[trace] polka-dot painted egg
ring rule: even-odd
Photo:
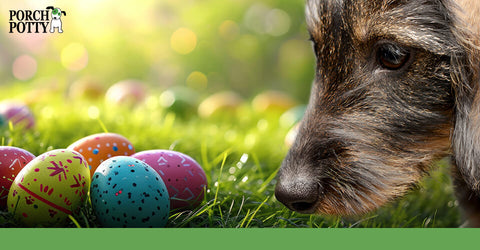
[[[70,215],[75,216],[87,199],[87,195],[90,187],[90,177],[88,167],[84,158],[77,152],[65,149],[57,149],[45,153],[35,158],[22,169],[14,180],[9,192],[7,202],[8,211],[16,218],[27,226],[60,226],[64,225],[69,221],[68,216]]]
[[[24,103],[18,101],[9,100],[0,102],[0,115],[3,115],[7,120],[11,121],[14,126],[18,126],[27,129],[32,129],[35,125],[35,120],[33,115],[31,111]]]
[[[144,228],[151,227],[163,227],[167,223],[169,215],[170,207],[168,192],[163,181],[157,172],[147,164],[135,158],[126,156],[117,156],[104,161],[97,169],[92,177],[91,192],[90,191],[92,205],[99,222],[105,227],[140,227]]]
[[[10,187],[13,182],[15,178],[22,168],[35,158],[35,156],[29,152],[23,149],[15,147],[7,146],[0,146],[0,208],[5,209],[6,207],[8,194]]]
[[[159,173],[165,183],[168,190],[171,201],[171,209],[179,209],[196,207],[203,201],[204,195],[204,191],[207,186],[207,180],[205,172],[197,162],[189,156],[179,152],[167,150],[149,150],[136,153],[131,157],[144,161]]]
[[[86,160],[89,166],[91,175],[95,172],[95,169],[104,161],[114,156],[129,156],[135,153],[135,149],[130,141],[124,137],[118,134],[112,133],[101,133],[97,134],[94,134],[83,138],[75,142],[68,147],[68,149],[76,151],[83,155]]]

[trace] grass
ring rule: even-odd
[[[133,107],[107,105],[103,101],[69,100],[60,92],[51,91],[36,95],[36,99],[29,104],[36,117],[37,125],[33,131],[24,132],[17,128],[3,127],[0,131],[0,144],[23,148],[37,155],[53,149],[64,148],[80,138],[106,130],[124,135],[134,144],[137,152],[152,149],[169,149],[179,151],[190,155],[200,163],[206,172],[209,184],[206,196],[201,206],[191,211],[172,211],[166,227],[252,228],[250,227],[283,228],[289,227],[300,228],[353,227],[358,228],[369,227],[458,227],[461,223],[458,206],[453,195],[453,190],[448,174],[449,169],[447,161],[439,162],[429,176],[425,177],[418,187],[403,198],[364,216],[352,218],[341,218],[324,216],[304,215],[289,211],[274,198],[275,174],[288,149],[284,142],[284,138],[290,127],[281,124],[279,120],[281,113],[275,112],[261,113],[254,111],[248,101],[235,113],[226,113],[220,116],[202,119],[194,115],[180,116],[161,108],[155,98],[149,98],[145,104]],[[82,215],[71,219],[70,227],[101,227],[96,221],[91,209],[88,204],[83,210]],[[0,100],[15,96],[24,97],[26,90],[17,88],[0,89]],[[20,227],[7,211],[0,211],[0,227]]]

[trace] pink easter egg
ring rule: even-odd
[[[13,181],[20,171],[26,165],[36,157],[29,152],[23,149],[15,147],[7,146],[0,146],[0,209],[6,208],[8,193],[13,182]]]
[[[105,95],[105,98],[108,104],[135,105],[141,103],[145,99],[146,93],[146,85],[141,81],[133,79],[128,79],[116,83],[109,87]]]
[[[205,172],[202,168],[194,159],[189,156],[179,152],[167,150],[149,150],[136,153],[132,157],[143,161],[149,165],[159,173],[167,188],[170,198],[170,205],[171,209],[179,209],[194,208],[200,204],[205,196],[204,191],[207,186],[207,180]]]
[[[0,115],[2,115],[8,120],[12,122],[16,126],[20,126],[29,129],[33,128],[35,124],[34,116],[28,107],[24,104],[20,102],[14,101],[4,101],[0,103]]]

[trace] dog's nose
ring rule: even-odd
[[[290,209],[300,213],[315,213],[315,210],[318,199],[319,199],[320,187],[318,183],[312,180],[303,178],[292,179],[292,178],[286,180],[281,178],[280,177],[275,189],[275,195],[278,201],[282,203]]]

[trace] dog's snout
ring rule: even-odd
[[[319,199],[320,187],[318,183],[310,179],[300,178],[279,178],[278,182],[275,189],[275,195],[278,201],[282,203],[287,207],[292,210],[302,213],[314,213],[318,199]]]

